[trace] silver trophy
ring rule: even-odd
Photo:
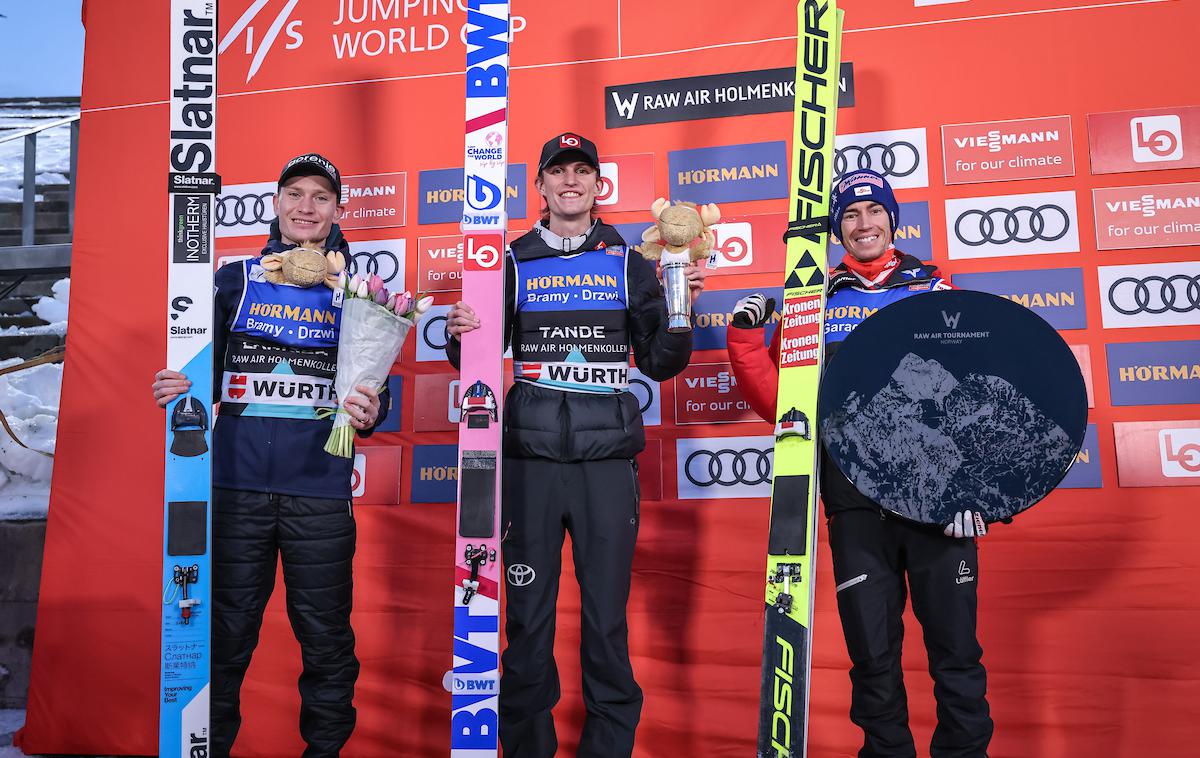
[[[709,256],[715,242],[714,233],[708,228],[720,220],[720,211],[714,203],[699,207],[687,202],[671,205],[662,197],[652,204],[651,212],[657,222],[643,233],[640,251],[644,258],[660,263],[668,313],[668,332],[683,333],[691,331],[691,305],[690,288],[686,272],[688,266]]]

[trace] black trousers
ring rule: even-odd
[[[506,533],[502,545],[506,574],[506,624],[507,646],[503,654],[499,722],[500,737],[506,758],[554,758],[558,745],[551,710],[560,698],[559,678],[553,655],[557,599],[564,533],[571,533],[574,563],[582,601],[581,654],[584,699],[587,713],[577,754],[581,758],[618,758],[631,755],[642,703],[642,693],[634,678],[628,651],[626,609],[630,588],[632,560],[640,518],[636,472],[630,460],[559,463],[542,459],[509,459],[504,460],[502,512]]]
[[[828,522],[840,617],[851,661],[852,699],[850,717],[865,732],[860,758],[915,758],[916,750],[908,722],[908,710],[901,669],[902,621],[907,595],[911,591],[914,612],[922,627],[937,704],[938,723],[929,748],[932,758],[984,758],[993,730],[986,696],[986,674],[976,633],[978,566],[976,540],[948,538],[937,528],[910,523],[877,510],[850,510],[833,512]]]
[[[212,756],[228,757],[241,724],[240,689],[258,639],[264,610],[274,587],[277,563],[282,560],[289,620],[301,648],[303,670],[298,682],[301,698],[300,733],[307,744],[305,758],[336,757],[354,729],[356,714],[352,701],[359,668],[350,621],[352,601],[352,563],[357,532],[348,500],[311,498],[222,489],[213,489],[213,546],[214,568],[211,712]]]

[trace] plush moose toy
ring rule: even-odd
[[[332,289],[336,289],[338,276],[346,267],[345,256],[339,251],[325,252],[314,243],[306,242],[300,246],[280,253],[275,253],[262,256],[260,264],[266,272],[263,278],[274,284],[289,284],[306,288],[323,282]]]
[[[683,253],[688,253],[691,262],[699,261],[710,254],[715,238],[709,227],[721,220],[718,206],[714,204],[699,206],[690,202],[681,202],[671,205],[664,198],[659,198],[651,205],[651,212],[656,222],[642,234],[641,254],[648,260],[665,262]]]

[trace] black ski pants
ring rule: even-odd
[[[506,574],[506,637],[501,684],[499,731],[506,758],[554,758],[558,745],[551,710],[560,698],[558,671],[553,656],[557,599],[564,534],[570,532],[582,607],[581,654],[584,699],[587,713],[577,754],[581,758],[619,758],[631,755],[643,697],[634,677],[628,651],[626,610],[631,580],[631,568],[639,522],[639,492],[633,462],[619,459],[566,463],[540,459],[504,459],[502,518],[506,532],[502,545]]]
[[[914,612],[921,625],[937,702],[937,724],[930,746],[931,758],[984,758],[993,730],[986,696],[986,674],[976,633],[978,558],[975,540],[949,538],[935,527],[917,525],[878,511],[857,509],[833,512],[828,523],[839,611],[852,666],[850,674],[852,685],[851,720],[865,731],[860,758],[915,758],[916,750],[908,722],[908,710],[901,669],[902,621],[907,595],[911,591]]]
[[[241,724],[240,689],[258,639],[263,613],[274,586],[278,561],[282,560],[289,620],[301,649],[303,670],[298,682],[301,697],[300,732],[307,745],[304,758],[336,757],[355,726],[356,714],[352,701],[359,668],[350,621],[352,601],[352,561],[355,549],[356,529],[349,501],[281,495],[235,490],[213,489],[213,546],[214,568],[211,715],[212,755],[216,758],[228,757]]]

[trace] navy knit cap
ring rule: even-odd
[[[877,202],[886,208],[891,220],[893,234],[898,227],[899,219],[899,208],[891,187],[883,176],[869,169],[856,169],[846,173],[836,182],[831,193],[830,210],[831,232],[840,238],[842,218],[846,210],[851,204],[866,200]]]

